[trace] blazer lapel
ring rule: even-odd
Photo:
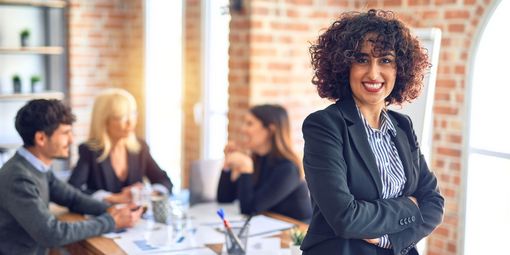
[[[376,160],[368,141],[364,125],[359,116],[353,99],[349,98],[336,103],[340,111],[348,122],[351,124],[348,126],[349,134],[358,153],[361,157],[377,188],[379,198],[382,197],[382,181],[377,166]]]
[[[393,116],[389,115],[391,120],[395,127],[396,131],[396,137],[393,138],[393,141],[397,149],[400,158],[403,165],[404,170],[407,180],[404,187],[403,194],[405,194],[411,182],[412,172],[411,148],[410,147],[408,138],[406,134],[406,131],[401,128],[398,123]]]

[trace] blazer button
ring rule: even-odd
[[[411,218],[412,222],[415,222],[415,216],[412,216]]]
[[[404,224],[406,224],[407,226],[408,222],[408,218],[404,218]]]

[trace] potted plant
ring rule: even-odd
[[[41,77],[38,75],[32,75],[30,79],[31,83],[31,92],[34,93],[38,92],[42,92],[41,81]]]
[[[30,34],[30,30],[28,29],[24,29],[20,32],[20,36],[21,46],[24,47],[28,46],[28,41]]]
[[[300,230],[300,229],[296,227],[290,230],[290,235],[292,243],[291,243],[290,247],[291,255],[301,255],[302,253],[302,251],[300,249],[300,245],[301,245],[306,234],[305,232]]]
[[[13,92],[16,93],[21,93],[21,89],[22,85],[20,76],[16,74],[12,77],[13,87]]]

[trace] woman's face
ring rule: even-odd
[[[385,107],[385,103],[384,99],[390,94],[394,87],[396,78],[396,74],[395,51],[383,52],[376,57],[373,56],[373,44],[370,40],[370,35],[363,43],[360,56],[353,61],[350,71],[350,86],[355,100],[359,107],[370,107],[383,108]]]
[[[252,114],[251,113],[247,113],[244,118],[244,122],[241,131],[245,139],[243,144],[245,148],[255,152],[260,155],[263,155],[268,152],[271,146],[271,140],[270,142],[271,136],[269,128],[264,127],[263,123]]]
[[[124,114],[116,116],[115,115],[108,118],[107,123],[107,130],[108,134],[112,140],[118,140],[123,138],[127,138],[134,130],[136,126],[137,118],[137,114],[135,111],[130,113]]]

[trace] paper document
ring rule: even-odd
[[[202,240],[197,240],[196,235],[199,230],[196,228],[188,228],[181,231],[174,231],[171,226],[150,221],[145,220],[141,220],[134,228],[128,229],[120,233],[110,233],[103,235],[106,237],[113,238],[116,243],[128,254],[148,254],[158,252],[163,252],[180,251],[201,248],[205,247]],[[220,235],[213,239],[218,240]],[[200,239],[204,239],[202,233]]]
[[[281,231],[293,228],[295,225],[287,222],[275,219],[262,215],[258,215],[251,218],[249,232],[249,237],[259,236],[271,234],[274,234]],[[222,223],[217,223],[214,228],[223,233],[224,229]]]

